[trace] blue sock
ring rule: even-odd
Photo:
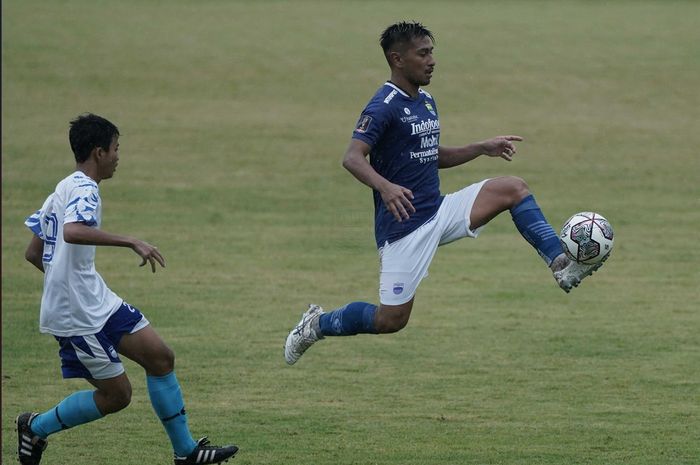
[[[537,251],[549,266],[554,259],[563,252],[559,237],[552,227],[546,220],[540,208],[532,195],[528,195],[517,205],[510,210],[514,223],[521,234]]]
[[[319,318],[319,322],[321,333],[325,336],[340,336],[355,335],[359,333],[364,333],[377,334],[374,324],[374,318],[377,310],[377,306],[363,302],[352,302],[345,306],[331,312],[325,313]]]
[[[150,398],[153,408],[160,419],[171,441],[175,454],[179,456],[188,456],[196,446],[196,442],[192,437],[189,428],[180,386],[175,374],[172,372],[164,376],[147,376],[147,385]]]
[[[39,437],[46,439],[50,434],[82,424],[90,422],[103,417],[98,408],[94,400],[94,391],[85,390],[76,392],[67,397],[53,408],[35,417],[31,422],[30,429]]]

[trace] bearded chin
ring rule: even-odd
[[[414,85],[418,87],[425,86],[426,86],[430,83],[430,79],[414,77],[409,81]]]

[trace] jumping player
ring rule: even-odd
[[[388,27],[382,34],[380,42],[391,71],[391,79],[381,86],[362,112],[344,156],[343,166],[360,181],[373,189],[375,212],[375,236],[380,258],[379,306],[364,302],[352,302],[327,314],[319,305],[310,305],[299,323],[288,335],[285,345],[285,361],[293,365],[311,345],[324,337],[398,332],[407,324],[412,310],[416,289],[424,277],[438,247],[465,237],[476,238],[483,227],[501,212],[508,210],[519,232],[537,251],[552,271],[557,284],[567,293],[601,265],[582,265],[569,260],[564,253],[557,234],[547,222],[524,180],[511,176],[483,180],[443,197],[440,192],[438,170],[463,164],[483,155],[511,160],[517,151],[514,143],[523,140],[517,135],[500,136],[461,147],[440,146],[440,123],[434,98],[420,87],[430,83],[436,62],[433,57],[434,39],[430,31],[417,22],[401,22]]]
[[[164,342],[137,308],[131,306],[110,290],[95,269],[95,246],[129,247],[143,259],[141,266],[148,263],[155,274],[157,264],[165,268],[165,261],[157,247],[132,237],[114,234],[99,229],[101,221],[101,201],[98,188],[100,182],[113,176],[119,160],[119,132],[116,126],[107,120],[94,114],[85,114],[72,121],[69,133],[70,144],[76,160],[76,171],[61,181],[39,210],[28,218],[25,223],[34,234],[26,251],[26,259],[45,274],[40,316],[40,332],[53,334],[59,343],[63,378],[85,378],[95,389],[75,392],[44,413],[22,413],[17,418],[19,463],[29,465],[39,464],[50,434],[93,421],[125,408],[130,403],[132,388],[118,354],[135,361],[145,369],[151,402],[171,441],[175,456],[174,464],[215,464],[231,458],[238,450],[237,446],[214,447],[205,437],[196,442],[191,436],[179,383],[174,372],[174,353]]]

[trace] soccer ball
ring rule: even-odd
[[[569,258],[579,263],[590,265],[598,263],[607,258],[613,247],[614,237],[612,225],[600,214],[592,212],[580,212],[569,218],[565,223],[560,234],[560,238],[564,251]]]

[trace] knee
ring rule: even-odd
[[[377,329],[379,333],[386,334],[398,332],[406,326],[408,322],[408,319],[404,320],[393,320],[385,322],[381,325],[378,325]]]
[[[501,178],[500,184],[502,187],[501,191],[510,207],[517,205],[519,202],[530,194],[529,187],[525,181],[521,178],[516,176],[508,176]]]
[[[485,185],[483,190],[486,195],[487,208],[491,211],[499,212],[513,207],[530,194],[529,187],[523,179],[515,176],[505,176],[489,180]]]
[[[102,401],[98,405],[102,414],[105,415],[112,414],[124,409],[130,404],[132,395],[132,389],[130,384],[127,384],[116,389],[106,392],[100,391],[98,390],[97,395],[102,397]]]
[[[151,365],[148,370],[150,374],[157,376],[163,376],[173,371],[175,364],[175,355],[172,349],[165,345],[163,347],[152,360]]]
[[[390,312],[384,312],[378,313],[378,317],[375,322],[375,328],[378,333],[384,334],[397,332],[404,328],[407,324],[410,316],[410,312],[398,311],[394,311]]]
[[[114,412],[121,410],[125,408],[130,404],[132,396],[132,389],[130,384],[124,389],[115,394],[114,399]]]
[[[526,182],[522,178],[514,176],[508,176],[509,184],[511,189],[512,195],[515,201],[519,201],[521,200],[530,194],[529,187]]]

